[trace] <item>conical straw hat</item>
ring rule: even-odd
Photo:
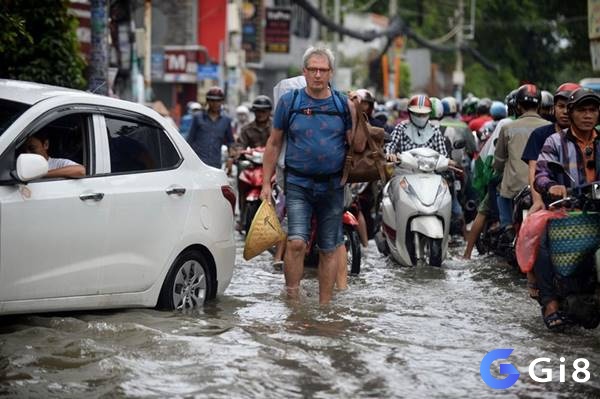
[[[254,257],[263,252],[277,243],[285,239],[285,234],[281,227],[273,205],[267,201],[263,201],[257,211],[253,219],[248,233],[246,238],[243,256],[245,260],[249,260]]]

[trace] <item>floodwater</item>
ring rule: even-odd
[[[320,308],[315,270],[307,269],[301,300],[291,302],[282,294],[283,274],[272,269],[268,253],[248,262],[242,261],[240,241],[236,273],[227,293],[198,312],[187,314],[149,310],[135,310],[0,317],[0,397],[81,398],[145,397],[254,398],[465,398],[497,397],[516,398],[600,398],[600,331],[575,328],[563,334],[548,333],[542,322],[538,305],[527,298],[524,278],[491,256],[465,262],[457,257],[463,248],[452,248],[441,270],[429,267],[403,268],[380,256],[372,241],[364,256],[361,275],[350,279],[348,291],[337,293],[331,305]],[[515,349],[507,361],[515,365],[521,374],[516,384],[505,390],[492,390],[480,378],[480,363],[485,353],[498,348]],[[543,378],[542,366],[553,370],[553,382],[537,383],[528,374],[529,364],[537,357],[548,357],[551,362],[537,366],[536,373]],[[584,357],[589,361],[590,381],[583,383],[572,382],[573,360]],[[559,382],[559,365],[565,365],[565,382]],[[499,360],[491,368],[497,377]]]

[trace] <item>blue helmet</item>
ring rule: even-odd
[[[440,101],[442,101],[443,109],[443,114],[446,115],[453,115],[457,113],[458,111],[458,105],[456,99],[453,97],[445,97]]]
[[[503,103],[499,101],[493,101],[491,106],[490,109],[490,114],[494,120],[502,119],[506,117],[507,117],[507,108],[504,103]]]

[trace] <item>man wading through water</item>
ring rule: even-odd
[[[347,149],[352,133],[351,105],[346,96],[332,89],[328,83],[333,75],[334,57],[330,49],[310,47],[303,56],[303,73],[307,84],[306,88],[291,91],[283,95],[277,104],[273,120],[273,128],[267,143],[263,164],[264,176],[261,199],[271,201],[271,179],[286,136],[285,161],[285,185],[288,220],[288,240],[284,261],[284,271],[287,293],[290,298],[297,298],[303,273],[305,253],[310,236],[311,217],[315,213],[317,224],[317,242],[320,258],[318,274],[319,282],[319,304],[328,304],[332,298],[337,270],[336,248],[344,244],[341,229],[344,191],[341,179]],[[366,137],[357,137],[355,149],[362,152],[366,145]]]

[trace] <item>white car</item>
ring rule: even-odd
[[[74,90],[28,82],[0,79],[0,314],[128,307],[156,307],[175,309],[202,307],[205,301],[223,293],[232,278],[235,256],[233,220],[235,197],[224,172],[205,165],[176,130],[159,114],[143,105]],[[30,153],[25,145],[31,135],[47,138],[49,157],[67,159],[85,166],[85,175],[77,178],[45,178],[49,163],[45,156]]]

